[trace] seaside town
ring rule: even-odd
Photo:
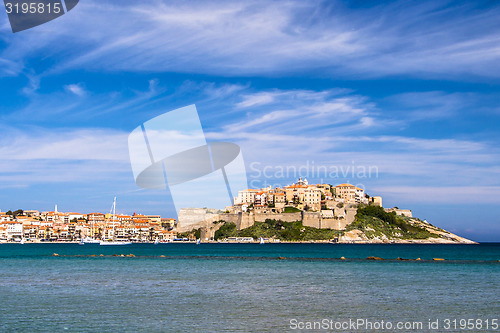
[[[341,230],[354,220],[358,204],[369,204],[382,207],[382,198],[378,196],[370,197],[362,188],[349,184],[342,184],[335,186],[327,184],[309,184],[307,180],[300,178],[294,184],[280,188],[247,189],[239,191],[238,196],[234,198],[232,206],[225,207],[224,211],[217,209],[212,210],[197,208],[180,211],[179,221],[173,218],[165,218],[158,215],[147,215],[139,214],[125,215],[110,213],[106,214],[98,212],[85,213],[73,212],[59,212],[56,204],[54,211],[23,210],[0,212],[0,242],[98,242],[104,240],[136,242],[169,242],[183,240],[182,238],[177,238],[178,232],[190,231],[208,222],[223,221],[231,221],[236,223],[239,230],[252,225],[256,219],[274,218],[285,220],[303,220],[304,224],[313,227]],[[204,216],[196,216],[195,223],[190,223],[190,213],[202,209]],[[411,211],[392,208],[385,211],[394,211],[399,215],[411,216]],[[212,231],[203,239],[208,240],[213,239],[215,229],[211,227]],[[211,219],[206,216],[209,211],[215,212]]]
[[[163,218],[159,215],[144,215],[140,214],[126,215],[114,215],[110,213],[106,214],[95,212],[85,214],[74,212],[59,212],[56,205],[54,211],[20,210],[16,211],[0,212],[0,241],[21,242],[25,241],[38,242],[73,242],[77,241],[88,242],[93,242],[110,239],[118,241],[149,242],[157,241],[164,242],[173,241],[176,237],[175,225],[176,220],[172,218]]]

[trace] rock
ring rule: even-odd
[[[281,256],[277,258],[280,260],[284,260],[287,258],[283,257],[281,257]]]
[[[55,253],[53,253],[53,256],[59,256],[59,254]]]
[[[165,257],[165,255],[161,255],[160,257]]]
[[[440,258],[433,258],[434,261],[443,261],[446,259]]]
[[[384,260],[383,258],[372,256],[370,256],[365,259],[369,260]]]
[[[419,261],[422,260],[420,259],[422,258],[418,258],[414,260]]]
[[[341,260],[345,260],[346,258],[342,256],[343,257],[340,257]]]

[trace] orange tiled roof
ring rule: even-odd
[[[342,187],[340,186],[345,187],[355,187],[355,186],[351,184],[344,183],[342,184],[334,186],[337,187]]]

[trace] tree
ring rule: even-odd
[[[195,230],[194,235],[195,239],[201,239],[201,228],[199,228]]]
[[[226,223],[223,225],[215,232],[214,237],[215,240],[222,239],[229,237],[233,237],[237,235],[237,231],[236,226],[234,223]]]
[[[23,215],[23,210],[21,209],[19,209],[13,212],[10,210],[5,213],[8,215],[10,215],[14,217],[14,218],[18,216],[19,215]]]

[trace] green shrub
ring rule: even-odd
[[[382,207],[369,205],[358,209],[357,214],[353,223],[346,227],[346,231],[357,229],[364,231],[369,238],[378,237],[385,235],[388,238],[417,239],[426,239],[430,237],[435,237],[439,238],[439,235],[434,234],[421,227],[411,225],[405,217],[397,216],[395,212],[387,213]]]
[[[265,222],[259,222],[257,221],[250,227],[237,231],[234,223],[227,223],[215,233],[215,239],[219,239],[229,237],[252,237],[257,240],[259,237],[270,238],[274,238],[286,241],[298,241],[321,240],[329,240],[338,236],[339,232],[329,229],[320,229],[303,226],[302,221],[292,222],[284,222],[280,220],[266,219]]]
[[[288,206],[284,208],[284,213],[292,213],[299,212],[302,211],[297,208],[292,206]]]
[[[215,232],[214,237],[215,240],[222,239],[229,237],[233,237],[237,236],[238,232],[236,229],[236,225],[233,223],[226,223],[223,225]]]

